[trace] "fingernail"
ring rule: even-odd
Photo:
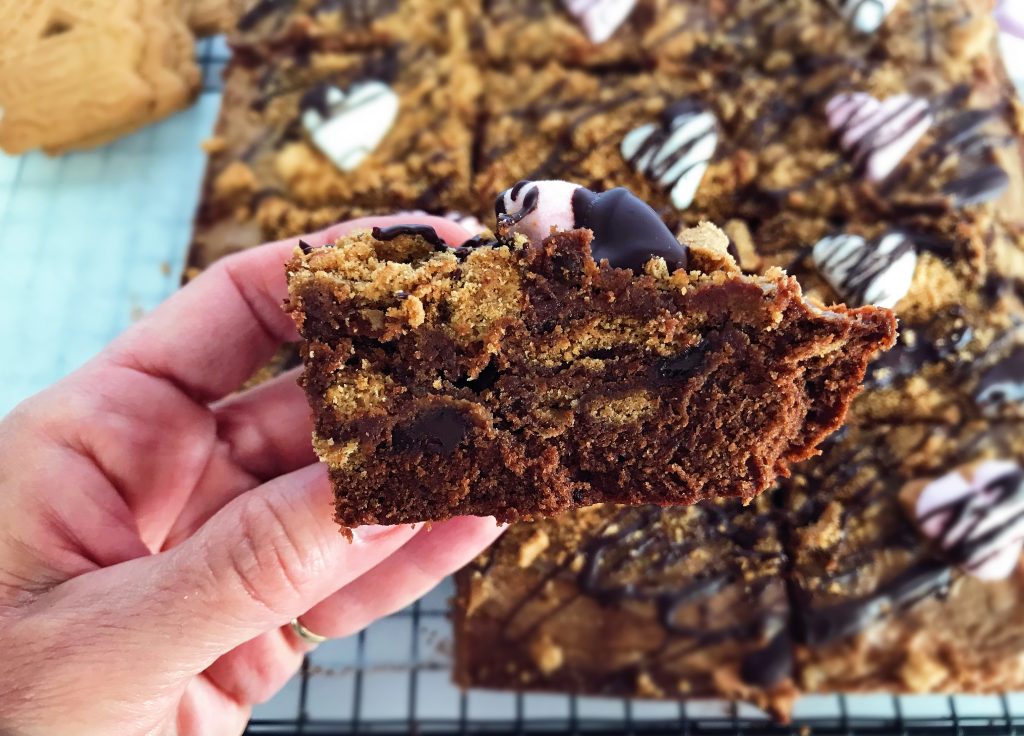
[[[404,524],[400,525],[368,525],[351,528],[354,541],[365,542],[382,538],[399,532],[410,527],[416,529],[417,524],[409,525]]]

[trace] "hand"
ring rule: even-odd
[[[427,526],[358,527],[350,544],[332,520],[332,494],[325,470],[311,452],[309,411],[293,372],[241,393],[232,393],[286,341],[297,339],[291,320],[280,308],[286,292],[283,266],[297,241],[270,244],[218,262],[72,375],[16,408],[0,426],[0,734],[226,734],[242,732],[253,704],[271,697],[297,669],[306,648],[286,624],[297,615],[312,632],[334,637],[346,636],[416,599],[490,543],[500,531],[493,519],[460,518]],[[448,220],[421,216],[353,221],[308,238],[316,246],[358,227],[418,221],[457,244],[468,235]]]

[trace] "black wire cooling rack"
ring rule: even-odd
[[[263,736],[345,734],[573,734],[700,735],[753,734],[798,736],[956,734],[961,736],[1024,733],[1024,696],[822,696],[802,699],[796,704],[793,723],[782,726],[751,706],[704,700],[668,702],[480,691],[461,692],[450,683],[451,628],[445,603],[453,590],[449,581],[412,606],[377,623],[354,638],[326,643],[306,658],[301,671],[272,715],[260,708],[246,733]]]
[[[447,615],[447,600],[453,590],[450,581],[407,609],[385,618],[351,639],[327,642],[305,659],[301,671],[277,698],[256,709],[246,732],[252,736],[446,734],[521,734],[526,735],[605,734],[707,736],[745,735],[828,736],[947,736],[987,736],[1024,734],[1024,693],[985,697],[949,696],[823,696],[801,699],[795,706],[793,723],[782,726],[750,706],[711,701],[657,702],[555,695],[458,690],[450,681],[452,631]],[[222,39],[202,40],[197,52],[204,71],[204,94],[216,94],[221,88],[221,73],[230,55]]]

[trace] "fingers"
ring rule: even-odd
[[[316,633],[333,638],[348,636],[361,630],[377,619],[407,606],[438,584],[443,578],[464,566],[498,537],[504,531],[493,518],[463,517],[426,526],[395,553],[368,572],[301,616],[302,624]]]
[[[235,390],[271,357],[278,345],[297,338],[292,319],[280,309],[287,295],[284,266],[299,241],[295,238],[270,244],[231,256],[216,263],[111,344],[102,356],[103,360],[167,381],[198,401],[213,401]],[[351,220],[305,238],[314,246],[322,245],[355,229],[409,222],[432,225],[442,237],[458,241],[470,235],[457,225],[443,218],[426,216],[397,216]]]
[[[333,494],[323,466],[318,463],[271,482],[230,502],[190,539],[175,549],[175,558],[167,574],[191,591],[181,616],[204,619],[200,635],[208,644],[207,652],[221,654],[266,631],[283,624],[380,563],[416,534],[413,525],[356,528],[352,543],[343,536],[332,517]]]
[[[222,734],[226,736],[242,735],[251,714],[250,701],[239,701],[221,690],[212,682],[203,676],[190,680],[179,706],[174,732],[183,736],[206,734]]]
[[[217,427],[217,436],[225,448],[226,456],[221,463],[211,463],[175,520],[163,543],[164,550],[176,546],[189,537],[227,503],[264,481],[317,462],[311,443],[312,424],[307,401],[296,381],[299,373],[297,368],[240,394],[228,397],[212,407]],[[225,471],[232,469],[236,472],[217,472],[218,468]]]
[[[356,580],[300,616],[303,624],[316,633],[335,638],[352,635],[377,619],[405,607],[437,585],[444,577],[463,566],[498,536],[503,530],[490,518],[463,517],[426,526],[392,555]],[[205,673],[217,686],[241,702],[257,703],[267,699],[287,681],[301,664],[302,654],[310,646],[296,637],[288,625],[246,643],[220,659]]]
[[[297,382],[301,369],[295,369],[242,393],[227,398],[212,407],[217,421],[218,436],[230,445],[235,462],[250,474],[265,480],[287,473],[315,462],[317,458],[312,448],[311,439],[313,428],[311,413],[304,393]]]
[[[204,674],[219,689],[238,702],[255,704],[267,701],[284,686],[300,667],[305,651],[288,638],[283,629],[276,629],[244,644],[217,660]]]
[[[201,672],[227,651],[280,626],[383,561],[416,534],[415,526],[365,527],[354,530],[354,541],[348,542],[332,519],[332,493],[323,467],[314,465],[284,476],[238,497],[219,512],[191,538],[171,551],[82,575],[39,597],[27,610],[45,619],[62,615],[76,624],[62,627],[62,636],[73,640],[77,635],[106,651],[118,651],[120,678],[144,683],[171,671],[189,674]],[[117,625],[97,627],[97,622],[111,622]]]

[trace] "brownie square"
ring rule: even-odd
[[[783,575],[786,563],[781,537],[765,496],[746,507],[734,500],[668,508],[597,505],[562,516],[513,526],[486,552],[458,574],[454,613],[456,637],[454,680],[462,686],[648,698],[713,697],[748,700],[777,713],[786,712],[795,694],[788,603]]]
[[[351,217],[413,208],[441,213],[462,208],[468,202],[473,122],[479,83],[475,70],[452,56],[439,56],[422,47],[401,47],[358,53],[326,53],[300,54],[261,61],[236,57],[227,70],[223,105],[215,136],[208,144],[211,151],[195,233],[191,266],[204,266],[227,252],[315,230]]]
[[[914,423],[850,429],[829,440],[823,457],[810,461],[785,489],[786,507],[791,515],[794,610],[798,639],[797,658],[800,686],[808,692],[999,692],[1024,686],[1024,588],[1019,560],[1024,528],[1024,475],[1020,463],[1024,453],[1024,425],[971,422],[957,426]]]
[[[438,52],[447,52],[467,43],[467,25],[471,17],[479,13],[479,0],[234,0],[237,20],[228,37],[232,47],[243,52],[272,53],[279,50],[303,46],[314,47],[322,51],[358,51],[412,44],[426,46]]]
[[[687,268],[656,258],[636,272],[593,258],[603,237],[599,230],[573,229],[534,243],[522,237],[447,253],[432,231],[360,232],[331,247],[297,253],[289,265],[290,309],[304,339],[304,384],[316,419],[315,445],[336,486],[336,519],[345,526],[441,519],[457,515],[493,515],[504,521],[549,515],[595,502],[679,504],[715,497],[753,498],[840,424],[870,357],[893,340],[893,318],[882,309],[822,309],[803,300],[795,280],[775,271],[761,277],[744,277],[726,252],[727,240],[712,226],[685,233]],[[612,199],[613,229],[627,227],[633,200]],[[629,248],[644,249],[655,235],[634,222]],[[671,236],[646,207],[658,229]]]

